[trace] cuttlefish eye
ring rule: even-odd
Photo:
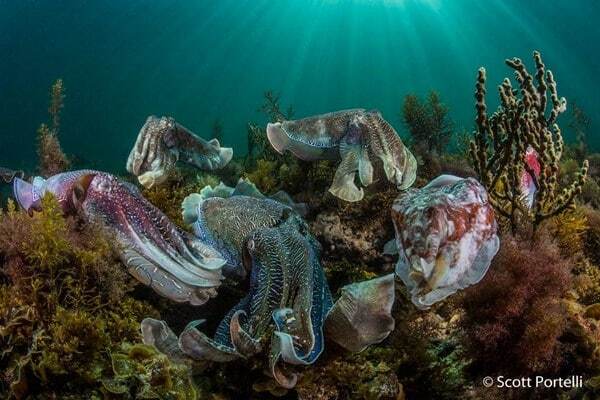
[[[89,174],[81,177],[76,181],[73,187],[72,198],[72,202],[75,207],[79,208],[86,197],[87,191],[95,175]]]

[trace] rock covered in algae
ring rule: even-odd
[[[205,140],[197,136],[188,129],[178,123],[172,117],[161,117],[149,116],[140,131],[128,158],[126,167],[129,172],[138,177],[139,182],[144,186],[149,188],[165,181],[178,160],[180,160],[203,170],[213,170],[225,167],[232,160],[233,152],[231,148],[222,147],[217,139]]]
[[[361,185],[366,187],[373,183],[375,168],[381,162],[386,178],[401,190],[407,189],[415,182],[417,163],[411,152],[407,149],[394,129],[381,115],[378,111],[369,111],[362,109],[351,109],[314,116],[298,120],[270,123],[267,127],[267,136],[274,149],[280,153],[289,151],[302,160],[310,161],[328,159],[341,159],[329,190],[334,196],[350,202],[359,201],[364,197],[364,190],[356,186],[355,180],[357,173]]]
[[[399,258],[396,268],[396,273],[406,285],[411,295],[412,302],[419,308],[426,308],[459,290],[476,283],[482,279],[499,247],[499,241],[493,208],[489,204],[486,192],[482,185],[472,178],[463,179],[448,175],[442,175],[432,181],[422,189],[413,190],[395,200],[392,210],[392,218],[396,233],[395,243]]]

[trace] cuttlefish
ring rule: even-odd
[[[49,193],[55,196],[65,214],[75,213],[101,227],[115,239],[115,248],[130,273],[141,282],[171,300],[200,306],[216,295],[222,280],[249,281],[249,292],[223,318],[214,336],[210,338],[197,328],[204,320],[191,321],[178,337],[163,320],[145,319],[141,325],[143,341],[178,361],[188,359],[221,362],[250,357],[267,350],[269,370],[279,384],[289,389],[298,381],[296,374],[288,371],[285,365],[307,365],[313,363],[324,350],[325,336],[350,351],[360,351],[371,344],[384,340],[394,327],[391,309],[394,299],[394,274],[342,287],[340,298],[334,304],[320,261],[320,246],[301,216],[304,208],[282,192],[272,196],[264,196],[248,181],[240,181],[234,189],[226,186],[207,187],[197,194],[189,195],[182,204],[184,220],[192,226],[194,234],[187,233],[178,228],[160,211],[143,198],[137,188],[107,173],[90,170],[81,170],[59,174],[46,179],[37,177],[30,183],[18,178],[14,179],[14,194],[20,206],[29,212],[41,211],[43,196]]]
[[[352,109],[314,116],[292,121],[269,123],[266,130],[268,139],[274,149],[281,154],[288,150],[299,159],[308,161],[328,159],[341,159],[329,190],[333,195],[346,201],[353,202],[361,200],[364,195],[363,188],[356,185],[356,175],[361,186],[367,187],[374,181],[374,167],[381,165],[387,179],[401,191],[411,187],[416,178],[417,163],[415,158],[403,143],[395,130],[382,116],[378,111],[369,111],[362,109]]]
[[[273,197],[264,196],[250,182],[241,180],[235,188],[225,186],[207,187],[198,194],[191,194],[182,204],[184,220],[192,225],[196,237],[219,251],[227,261],[226,275],[238,280],[249,275],[249,292],[223,319],[212,339],[196,328],[203,320],[191,322],[177,338],[164,322],[150,319],[144,320],[142,327],[145,342],[153,345],[175,358],[190,357],[197,360],[226,361],[250,357],[268,349],[270,372],[280,385],[290,388],[296,384],[296,374],[287,372],[282,364],[305,365],[312,364],[323,351],[325,335],[348,350],[360,351],[369,345],[384,340],[395,325],[390,311],[394,300],[394,274],[368,281],[352,284],[342,289],[342,296],[334,303],[320,261],[320,245],[310,232],[299,211],[302,207],[281,194]]]
[[[207,141],[199,137],[170,117],[163,117],[149,116],[140,131],[128,158],[126,166],[127,171],[138,177],[139,182],[148,189],[165,181],[179,160],[203,170],[215,170],[225,167],[233,157],[233,148],[222,147],[216,138]]]
[[[489,201],[485,188],[473,178],[462,179],[454,176],[443,175],[438,177],[421,189],[413,189],[395,200],[391,213],[396,235],[395,240],[386,244],[386,253],[398,253],[398,260],[395,271],[407,287],[412,301],[418,308],[425,309],[459,290],[463,289],[480,281],[486,273],[492,260],[499,248],[499,241],[494,211]]]
[[[40,211],[42,207],[41,198],[48,193],[54,195],[65,214],[79,214],[87,221],[102,227],[110,237],[115,239],[114,246],[123,263],[134,277],[160,294],[178,302],[188,302],[194,305],[201,305],[217,294],[216,288],[222,283],[222,268],[227,262],[217,251],[190,234],[177,227],[159,210],[146,200],[135,186],[122,181],[107,173],[91,170],[78,170],[55,175],[47,179],[34,177],[32,184],[16,177],[13,182],[13,189],[16,200],[22,208],[29,212]]]

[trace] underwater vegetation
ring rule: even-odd
[[[0,398],[151,398],[448,399],[594,398],[600,386],[600,210],[600,157],[585,145],[587,122],[583,110],[575,109],[569,127],[577,138],[575,145],[564,145],[557,122],[567,103],[557,95],[555,79],[535,52],[536,72],[532,77],[517,58],[506,62],[517,72],[518,91],[506,79],[500,87],[501,106],[488,118],[485,103],[485,70],[479,70],[477,89],[477,128],[470,148],[475,170],[468,168],[466,152],[448,154],[448,141],[458,139],[439,95],[433,91],[425,101],[408,94],[403,105],[404,123],[412,138],[408,148],[378,112],[354,109],[295,120],[292,107],[284,111],[277,93],[266,91],[262,110],[271,122],[265,127],[248,123],[249,154],[242,157],[221,146],[222,122],[214,122],[211,141],[200,138],[168,117],[149,117],[139,133],[126,165],[143,190],[119,175],[93,170],[69,171],[58,138],[63,95],[62,81],[53,86],[48,127],[39,143],[41,178],[2,168],[2,181],[13,183],[14,197],[0,217]],[[502,375],[584,376],[585,386],[571,391],[484,388],[481,377]],[[413,152],[425,165],[418,168]]]
[[[48,110],[50,121],[47,123],[42,123],[38,129],[38,145],[39,171],[42,176],[51,176],[69,169],[71,163],[63,151],[58,138],[60,131],[60,114],[64,104],[65,91],[62,79],[58,79],[52,85],[50,91],[50,102]]]
[[[125,272],[113,251],[109,240],[94,226],[84,225],[73,217],[65,218],[54,196],[47,195],[42,198],[43,210],[30,216],[9,203],[7,211],[0,216],[0,255],[3,264],[0,280],[0,371],[0,395],[4,398],[27,398],[42,395],[46,398],[103,398],[108,392],[115,393],[105,382],[122,381],[118,398],[133,398],[136,390],[144,387],[146,391],[169,392],[172,398],[190,398],[183,395],[185,391],[165,380],[150,378],[151,375],[171,375],[171,380],[187,381],[190,371],[172,368],[170,363],[148,348],[142,366],[148,376],[138,375],[140,381],[124,381],[120,372],[114,370],[114,358],[134,364],[142,361],[133,353],[123,352],[122,345],[140,343],[139,321],[145,316],[158,314],[148,302],[132,298],[129,293],[135,284]]]
[[[559,165],[564,147],[561,131],[556,121],[559,115],[566,110],[566,98],[558,96],[556,83],[552,72],[546,69],[539,52],[534,52],[533,56],[536,65],[535,80],[519,58],[507,59],[505,63],[515,71],[515,78],[519,85],[519,91],[513,89],[511,82],[507,77],[498,88],[501,102],[499,109],[488,118],[485,100],[486,71],[483,67],[479,70],[476,89],[477,130],[471,143],[471,155],[479,177],[488,190],[492,201],[499,215],[507,219],[513,233],[519,224],[528,223],[535,228],[545,219],[559,214],[573,205],[576,196],[581,193],[589,165],[585,160],[573,183],[563,188],[558,185]],[[550,114],[546,114],[550,104]]]

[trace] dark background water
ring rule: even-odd
[[[246,151],[246,122],[266,122],[257,110],[267,89],[281,92],[284,105],[293,104],[297,117],[354,107],[377,108],[403,133],[398,113],[406,93],[424,94],[435,88],[449,106],[457,127],[472,128],[474,79],[479,65],[488,68],[489,104],[497,104],[495,87],[506,76],[513,76],[502,60],[515,56],[522,57],[533,70],[532,49],[540,50],[548,67],[555,73],[560,95],[578,103],[593,120],[588,139],[597,150],[600,146],[600,56],[599,1],[453,0],[326,0],[100,1],[0,1],[0,165],[21,168],[35,167],[35,131],[40,122],[45,121],[49,87],[55,78],[63,78],[67,90],[61,137],[66,152],[84,159],[90,166],[120,172],[137,133],[148,114],[170,115],[202,136],[208,136],[212,122],[217,118],[223,122],[225,134],[224,142],[240,154]],[[568,117],[560,119],[565,130]]]

